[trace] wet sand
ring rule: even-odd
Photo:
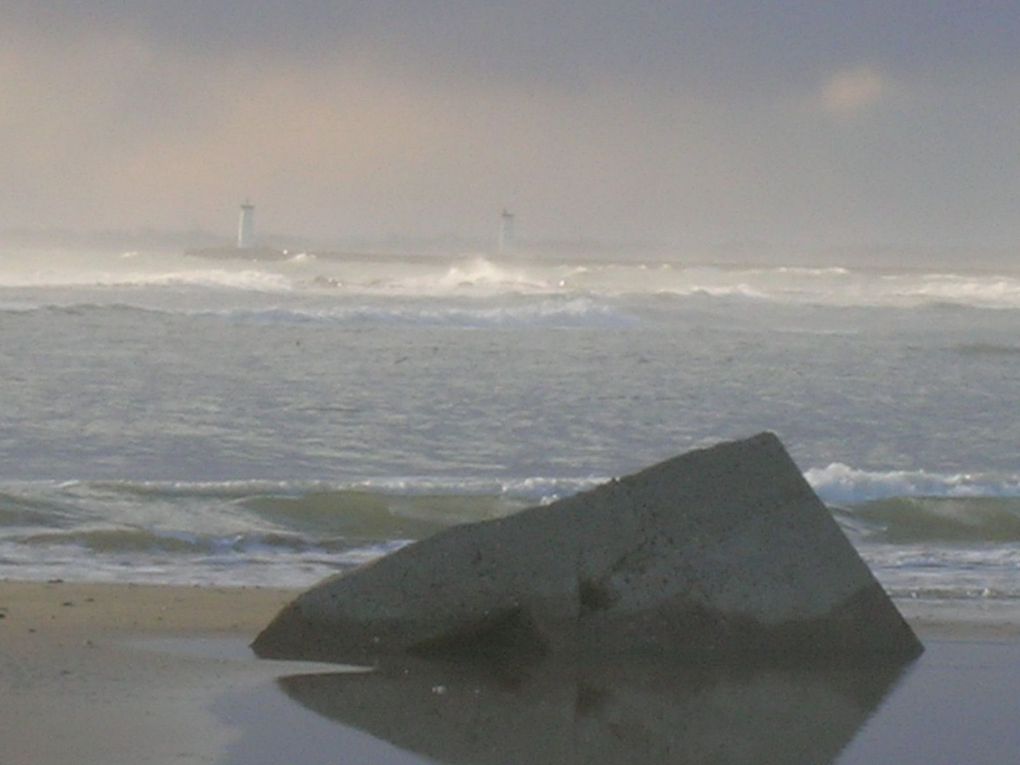
[[[61,765],[65,763],[214,763],[231,740],[231,730],[210,716],[208,704],[227,688],[242,688],[272,678],[278,671],[251,660],[171,653],[147,648],[145,640],[191,638],[215,642],[220,638],[250,636],[291,594],[265,590],[232,590],[116,585],[45,584],[4,582],[0,584],[0,741],[0,762],[10,765]]]
[[[562,682],[546,671],[513,678],[412,670],[411,679],[353,674],[339,666],[256,661],[245,646],[294,593],[285,590],[0,582],[0,762],[12,765],[152,763],[321,763],[521,762],[549,749],[550,762],[572,762],[586,750],[605,763],[626,761],[627,749],[610,751],[605,742],[622,742],[645,761],[697,761],[699,751],[728,752],[719,762],[797,762],[1000,763],[1020,751],[1019,708],[1014,689],[1020,678],[1020,618],[994,605],[976,607],[962,617],[957,607],[910,603],[900,605],[929,648],[921,659],[895,676],[863,684],[850,677],[793,672],[687,678],[672,683],[657,676],[616,672]],[[787,749],[773,750],[769,742],[780,738]],[[691,727],[680,737],[676,729],[685,721]]]

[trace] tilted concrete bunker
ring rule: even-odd
[[[360,568],[323,581],[291,602],[255,640],[253,648],[260,657],[378,663],[397,656],[513,655],[522,658],[558,655],[575,659],[639,656],[679,659],[709,655],[759,658],[794,654],[808,658],[910,658],[923,650],[918,640],[775,436],[768,433],[688,453],[580,494],[501,519],[453,527]]]

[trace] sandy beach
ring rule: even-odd
[[[228,729],[209,716],[209,701],[230,688],[241,688],[279,672],[260,663],[216,654],[216,645],[243,644],[290,594],[269,590],[2,582],[0,592],[0,761],[14,765],[77,763],[128,763],[215,762],[231,737]],[[158,647],[158,640],[187,638],[209,649],[175,653]]]
[[[580,702],[583,688],[564,690],[532,677],[508,691],[505,682],[423,674],[415,680],[382,678],[351,686],[342,666],[256,661],[245,646],[293,592],[287,590],[25,582],[4,581],[0,591],[0,761],[14,765],[150,763],[269,763],[286,756],[292,763],[347,762],[444,762],[524,762],[529,745],[565,762],[545,742],[564,742],[555,721],[570,729],[568,745],[577,747],[577,720],[591,712]],[[732,735],[761,749],[755,719],[768,698],[770,732],[783,708],[803,722],[805,709],[817,710],[811,723],[794,723],[783,735],[789,741],[818,739],[814,727],[832,722],[829,740],[795,761],[853,763],[873,761],[948,763],[965,754],[971,763],[997,763],[1020,742],[1012,723],[1018,709],[1009,685],[1016,680],[1020,630],[1011,615],[989,611],[964,620],[949,620],[935,608],[917,606],[904,609],[928,646],[924,656],[900,675],[851,694],[842,683],[781,677],[698,680],[707,688],[678,700],[654,684],[628,685],[628,678],[611,680],[623,691],[601,711],[617,727],[595,724],[584,735],[598,744],[606,730],[619,741],[621,720],[642,718],[640,745],[668,751],[672,733],[651,723],[695,708],[703,747],[728,738],[727,729],[714,723],[738,712],[746,719]],[[731,746],[727,762],[753,762],[754,752]],[[461,739],[472,731],[489,737],[490,747]],[[456,689],[470,687],[473,696],[461,707]],[[604,762],[625,762],[600,744]],[[791,761],[787,752],[758,761]]]

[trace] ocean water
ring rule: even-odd
[[[319,257],[303,252],[281,262],[209,260],[170,253],[0,251],[0,578],[305,586],[451,524],[498,516],[561,497],[696,447],[765,430],[775,431],[885,586],[897,598],[989,604],[1020,600],[1020,273],[687,265],[681,261],[562,257]]]

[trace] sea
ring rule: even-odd
[[[694,448],[767,430],[775,432],[884,586],[897,599],[994,607],[1020,604],[1020,273],[1006,269],[713,264],[664,255],[538,254],[319,255],[301,251],[277,260],[210,259],[169,252],[4,249],[0,248],[0,579],[303,587],[452,525],[497,517],[572,494]]]

